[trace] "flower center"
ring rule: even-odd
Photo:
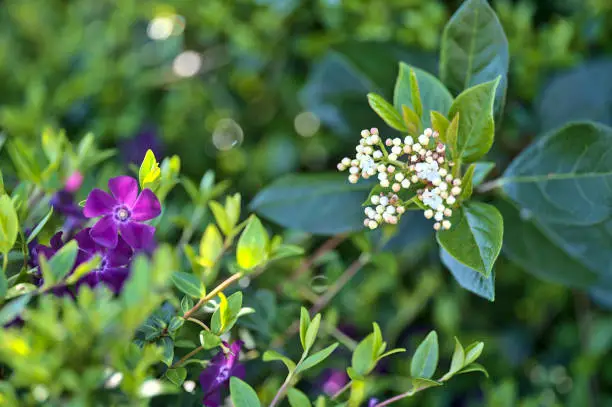
[[[117,221],[123,222],[127,221],[130,217],[131,216],[130,212],[126,207],[122,206],[115,208],[115,212],[114,214]]]

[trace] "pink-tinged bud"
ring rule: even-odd
[[[79,171],[75,171],[66,179],[64,187],[66,191],[73,193],[75,192],[81,187],[84,177]]]

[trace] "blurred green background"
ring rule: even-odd
[[[197,180],[207,169],[215,169],[219,179],[228,179],[246,201],[270,181],[287,172],[315,172],[333,170],[339,158],[351,153],[361,127],[383,126],[369,108],[364,94],[375,90],[390,98],[399,59],[434,72],[442,28],[461,1],[405,0],[181,0],[163,2],[130,0],[7,0],[0,9],[0,126],[9,138],[36,139],[46,124],[64,128],[74,140],[91,130],[103,146],[118,147],[123,160],[139,162],[150,147],[160,156],[180,154],[184,172]],[[373,320],[382,321],[385,336],[403,346],[414,342],[433,326],[449,339],[454,335],[487,342],[483,362],[493,378],[477,389],[473,379],[458,380],[446,389],[429,392],[412,405],[445,406],[489,405],[498,406],[612,406],[612,317],[601,307],[612,305],[609,296],[595,301],[587,294],[536,279],[505,258],[500,259],[496,274],[496,301],[491,304],[461,289],[440,265],[429,229],[416,227],[413,234],[393,246],[394,255],[382,256],[343,291],[330,315],[338,314],[362,335]],[[537,136],[572,119],[588,118],[612,125],[612,0],[498,0],[492,1],[508,37],[511,51],[508,102],[491,155],[500,169]],[[316,278],[333,281],[349,262],[340,255],[324,259]],[[264,276],[263,285],[276,286],[282,277]],[[354,256],[354,249],[344,244],[339,252]],[[390,370],[404,372],[408,366],[390,366]],[[449,353],[453,346],[450,340],[444,346]]]

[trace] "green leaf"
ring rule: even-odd
[[[52,281],[50,284],[63,280],[72,270],[75,263],[78,251],[78,245],[76,240],[72,240],[67,243],[49,259],[48,264],[52,274]],[[44,286],[47,286],[46,281]]]
[[[465,201],[469,199],[472,195],[473,191],[473,178],[476,166],[475,164],[471,164],[466,171],[462,178],[461,187],[462,188],[460,196],[460,201]]]
[[[430,118],[432,125],[433,130],[438,131],[440,141],[446,144],[446,133],[449,126],[450,122],[447,117],[436,111],[432,110],[430,113]]]
[[[100,255],[96,255],[91,258],[85,262],[78,265],[75,269],[66,279],[66,284],[74,284],[80,280],[83,276],[95,270],[100,266],[101,260]]]
[[[351,365],[354,371],[361,376],[364,376],[371,372],[375,366],[378,355],[374,356],[375,352],[374,345],[375,347],[375,342],[374,333],[371,333],[359,343],[353,352]]]
[[[27,305],[32,297],[32,294],[28,293],[16,299],[5,304],[0,310],[0,326],[3,326],[10,322],[15,318],[20,315]]]
[[[262,358],[264,362],[275,361],[279,361],[283,362],[289,371],[292,372],[296,367],[295,363],[287,357],[275,351],[271,350],[268,350],[264,353]]]
[[[231,234],[232,230],[232,226],[229,219],[224,207],[219,203],[215,201],[210,201],[209,206],[221,231],[227,236],[227,235]]]
[[[301,307],[300,316],[300,339],[303,349],[306,349],[306,334],[309,326],[311,322],[311,319],[309,313],[307,309],[303,307]]]
[[[0,269],[0,303],[2,303],[7,294],[8,288],[8,281],[6,276],[5,271]]]
[[[174,384],[178,386],[181,386],[185,380],[185,379],[187,375],[187,370],[183,367],[177,367],[179,368],[169,369],[166,372],[166,377]]]
[[[446,25],[442,37],[440,55],[440,77],[443,83],[454,93],[458,93],[470,87],[501,77],[501,81],[495,97],[496,112],[501,113],[505,99],[509,61],[509,47],[507,38],[494,10],[490,7],[487,0],[466,0],[454,14]]]
[[[146,153],[142,163],[139,169],[139,184],[142,189],[148,188],[154,191],[160,183],[161,171],[155,156],[153,152],[149,149]]]
[[[423,108],[420,91],[416,74],[414,69],[410,69],[409,74],[410,72],[409,81],[410,79],[411,96],[411,100],[414,107],[414,110],[418,117],[423,117]]]
[[[363,230],[363,209],[354,202],[363,202],[367,196],[372,186],[370,182],[349,183],[345,174],[292,174],[280,178],[260,192],[251,203],[250,208],[264,217],[285,227],[296,229],[311,233],[325,235],[332,235],[354,231]],[[322,211],[323,206],[326,210]]]
[[[219,258],[223,252],[223,240],[217,228],[214,224],[209,224],[201,238],[199,249],[199,257],[197,258],[198,264],[204,267],[213,267],[218,262]]]
[[[499,78],[492,81],[483,83],[467,89],[460,94],[455,100],[450,108],[448,116],[453,118],[458,112],[461,116],[458,124],[457,147],[457,158],[467,163],[476,161],[487,153],[493,144],[494,134],[493,104],[495,92],[499,83]]]
[[[551,222],[570,225],[593,225],[612,219],[612,190],[609,186],[612,181],[612,160],[607,159],[612,150],[612,128],[602,125],[584,122],[571,124],[543,136],[517,156],[504,173],[501,183],[506,194],[519,205],[522,210],[527,210],[541,222]]]
[[[304,254],[305,252],[304,248],[296,245],[281,244],[278,248],[277,247],[271,255],[270,261],[274,260],[278,260],[290,257],[300,256]]]
[[[256,393],[248,384],[241,380],[236,377],[230,377],[230,387],[231,401],[235,407],[260,407],[261,405]]]
[[[18,283],[7,290],[5,297],[6,300],[16,297],[18,297],[37,290],[38,288],[37,286],[29,283]]]
[[[455,348],[452,357],[451,364],[450,368],[448,372],[449,377],[456,373],[464,367],[465,363],[465,353],[464,349],[459,340],[455,336]]]
[[[321,314],[316,314],[310,323],[306,332],[304,341],[305,343],[304,351],[307,352],[312,346],[316,340],[320,325],[321,319]]]
[[[436,236],[439,244],[454,258],[462,264],[482,273],[486,278],[490,275],[494,264],[501,249],[503,236],[503,218],[497,209],[490,205],[478,202],[469,202],[455,211],[451,219],[452,226],[449,230],[439,231]]]
[[[205,349],[212,349],[218,347],[222,342],[221,338],[217,335],[211,332],[206,330],[202,330],[199,335],[200,341],[201,346]]]
[[[494,285],[495,279],[495,271],[492,271],[490,275],[486,277],[481,273],[471,268],[466,266],[455,259],[442,248],[440,248],[440,257],[443,264],[451,273],[459,285],[465,289],[477,295],[490,301],[495,301],[495,289]]]
[[[465,360],[464,365],[468,365],[472,363],[478,359],[482,352],[484,347],[484,343],[482,342],[475,342],[467,347],[465,350]]]
[[[412,386],[413,386],[412,391],[412,392],[416,393],[418,391],[424,390],[428,388],[442,386],[442,383],[438,382],[438,381],[422,378],[411,378]]]
[[[453,159],[458,159],[458,136],[459,128],[460,114],[458,113],[453,116],[453,118],[448,125],[446,132],[446,139],[445,143],[449,148]],[[461,167],[455,167],[458,169]]]
[[[49,211],[43,218],[34,228],[30,234],[29,234],[27,239],[27,243],[31,243],[37,236],[44,227],[50,218],[53,213],[53,208],[52,205]]]
[[[297,374],[307,370],[315,366],[323,361],[330,356],[337,347],[339,343],[335,343],[308,357],[301,363],[297,367],[294,374]]]
[[[406,349],[404,348],[395,348],[397,349],[393,349],[382,354],[377,358],[377,362],[382,359],[395,354],[406,352]]]
[[[372,360],[376,360],[380,354],[382,354],[386,345],[383,341],[382,334],[379,326],[375,321],[373,324],[373,338]]]
[[[311,407],[311,403],[307,396],[302,392],[295,388],[290,388],[287,393],[289,403],[291,407]]]
[[[409,107],[405,105],[401,106],[403,120],[406,125],[406,129],[408,133],[414,136],[418,136],[422,128],[421,118]]]
[[[189,296],[184,296],[181,300],[180,307],[181,305],[181,310],[184,314],[185,313],[193,308],[195,304],[194,303],[193,299]]]
[[[501,200],[495,204],[503,215],[505,222],[505,236],[503,248],[505,256],[526,271],[543,280],[578,288],[587,288],[598,281],[597,273],[602,270],[609,272],[612,261],[612,238],[606,228],[606,223],[601,225],[580,227],[564,225],[558,226],[544,225],[525,212],[521,213],[510,203]]]
[[[412,360],[410,369],[412,377],[429,379],[434,375],[438,362],[438,354],[439,350],[437,334],[435,331],[431,331],[424,340],[418,347],[415,352]]]
[[[162,350],[162,362],[166,364],[167,366],[171,366],[173,362],[174,356],[174,343],[172,339],[168,336],[164,336],[156,343]]]
[[[486,178],[490,172],[494,169],[496,164],[493,162],[478,162],[474,164],[475,168],[472,182],[474,187],[482,183]]]
[[[391,127],[399,131],[403,132],[407,131],[406,125],[403,123],[402,117],[394,107],[381,96],[375,93],[368,93],[367,97],[370,107]]]
[[[476,363],[472,363],[460,371],[459,374],[474,372],[482,372],[489,379],[489,375],[486,369],[481,365]]]
[[[366,396],[366,385],[365,380],[353,379],[351,382],[350,393],[349,400],[347,406],[350,407],[359,407],[362,403]]]
[[[269,242],[269,237],[267,232],[257,217],[252,215],[247,225],[241,235],[237,245],[236,254],[236,259],[238,264],[242,269],[251,270],[265,262],[268,256],[267,250]]]
[[[177,288],[183,293],[195,298],[199,298],[205,296],[206,292],[205,288],[201,280],[197,276],[185,272],[175,271],[172,275],[172,281],[176,288]]]
[[[16,241],[19,227],[18,217],[12,202],[8,195],[2,195],[0,198],[0,253],[7,255],[14,245]]]
[[[420,69],[408,65],[404,63],[400,63],[399,70],[394,93],[394,106],[399,110],[402,105],[406,105],[416,112],[417,112],[418,101],[416,101],[416,107],[413,98],[414,93],[411,83],[411,69],[416,77],[421,97],[422,113],[420,117],[424,126],[431,127],[430,111],[435,110],[446,116],[453,101],[452,96],[446,87],[434,76]]]

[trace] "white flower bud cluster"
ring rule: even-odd
[[[391,191],[370,197],[374,207],[366,207],[364,225],[373,230],[383,223],[397,224],[401,215],[405,210],[406,203],[402,202],[397,194],[402,190],[415,189],[417,198],[427,209],[423,212],[426,219],[435,219],[434,230],[449,229],[452,223],[447,219],[452,215],[452,208],[461,192],[461,180],[453,177],[449,170],[454,164],[446,159],[446,146],[438,140],[438,133],[428,128],[415,139],[411,136],[406,136],[403,140],[398,138],[382,140],[377,128],[361,131],[361,137],[354,160],[346,157],[338,164],[338,171],[349,170],[349,182],[355,183],[361,178],[367,179],[376,175],[380,186]]]

